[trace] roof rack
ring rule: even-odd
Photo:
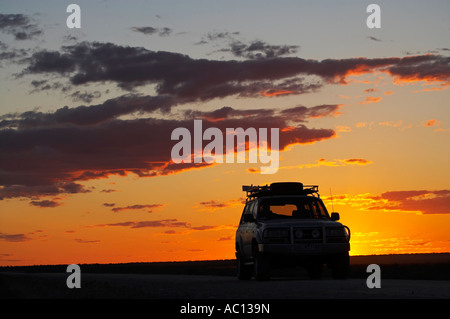
[[[318,185],[304,185],[299,182],[280,182],[276,183],[273,183],[269,185],[262,185],[264,186],[257,185],[243,185],[242,190],[246,192],[247,200],[250,200],[259,197],[263,196],[276,195],[311,195],[320,197],[318,190]]]

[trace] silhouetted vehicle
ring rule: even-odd
[[[350,229],[338,222],[340,214],[333,212],[330,216],[318,193],[318,186],[292,182],[284,183],[274,183],[264,186],[243,186],[243,191],[247,191],[247,199],[236,234],[236,255],[238,266],[238,279],[243,280],[249,280],[253,276],[258,280],[266,280],[270,279],[272,268],[279,266],[296,265],[305,266],[311,278],[317,279],[321,277],[324,264],[331,268],[333,278],[342,279],[346,278],[349,265],[350,235]]]

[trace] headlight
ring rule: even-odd
[[[346,226],[342,226],[344,227],[331,227],[326,229],[327,241],[330,242],[349,242],[350,238],[350,231],[348,227]]]
[[[294,232],[296,238],[301,239],[303,236],[303,231],[301,230],[296,230],[295,233]]]
[[[319,229],[314,229],[311,234],[314,239],[318,239],[321,235],[321,233]]]
[[[264,237],[267,238],[276,238],[289,237],[289,230],[284,228],[274,228],[272,229],[266,229],[264,232]]]
[[[347,232],[346,232],[345,228],[341,227],[334,227],[332,228],[327,228],[326,232],[327,236],[334,237],[343,237],[347,236]]]

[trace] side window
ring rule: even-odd
[[[240,222],[241,224],[244,223],[244,215],[251,215],[256,216],[256,213],[257,201],[252,201],[254,202],[248,202],[245,207],[243,212],[242,217]]]
[[[242,215],[240,223],[244,223],[244,215],[251,214],[253,214],[253,210],[255,205],[255,202],[248,202],[245,207]]]
[[[253,216],[256,219],[258,216],[258,202],[256,199],[252,204],[252,206],[250,208],[250,212]]]
[[[242,224],[244,219],[244,215],[247,214],[251,205],[251,203],[247,202],[245,206],[241,217],[240,224]]]

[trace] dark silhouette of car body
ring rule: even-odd
[[[333,278],[340,279],[346,278],[349,265],[350,235],[350,229],[339,222],[339,213],[329,214],[318,193],[318,185],[306,185],[296,182],[284,182],[261,186],[243,186],[243,191],[247,191],[247,199],[236,234],[237,277],[241,280],[249,280],[253,276],[258,280],[266,280],[270,279],[272,269],[277,267],[290,265],[306,267],[310,277],[316,279],[321,278],[324,264],[330,267]]]

